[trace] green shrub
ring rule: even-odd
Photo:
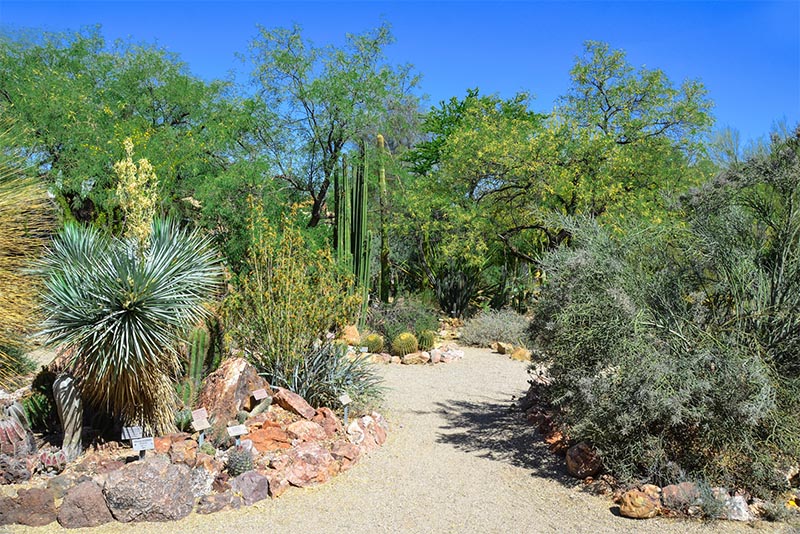
[[[465,344],[483,347],[487,347],[496,342],[503,342],[522,346],[528,335],[529,321],[523,316],[511,309],[495,310],[488,309],[482,311],[466,321],[461,331],[461,342]]]
[[[272,385],[286,388],[299,394],[315,407],[336,407],[340,405],[338,399],[342,394],[347,393],[353,401],[353,407],[358,410],[373,406],[381,400],[383,394],[380,377],[376,373],[373,365],[365,359],[359,358],[350,359],[346,357],[346,346],[342,347],[326,341],[318,343],[301,358],[280,355],[269,361],[262,373]]]
[[[247,271],[234,280],[234,288],[223,306],[223,313],[229,338],[261,372],[269,372],[279,366],[275,362],[293,358],[301,360],[314,344],[328,332],[353,323],[360,303],[359,295],[349,295],[347,289],[353,282],[352,277],[338,268],[328,251],[311,248],[301,232],[286,221],[279,230],[262,218],[259,207],[255,207],[251,227],[253,245],[247,258]]]
[[[363,338],[362,342],[368,349],[369,353],[379,353],[383,351],[384,345],[384,338],[379,334],[375,333],[371,333]]]
[[[436,339],[436,332],[429,330],[423,330],[417,334],[419,345],[419,349],[424,351],[428,351],[434,347]]]
[[[419,348],[417,339],[415,335],[409,332],[404,332],[397,335],[392,342],[392,353],[397,356],[404,356],[408,354],[416,352]]]
[[[753,193],[732,196],[730,189],[741,187],[730,173],[713,188],[695,194],[695,210],[689,230],[671,233],[653,228],[631,228],[627,233],[611,235],[590,221],[571,228],[574,247],[551,252],[542,259],[547,280],[538,301],[531,330],[536,343],[551,360],[550,373],[554,382],[543,391],[571,438],[591,441],[599,450],[607,467],[620,477],[631,481],[645,478],[661,485],[690,478],[718,486],[745,488],[757,495],[768,496],[787,488],[779,467],[800,460],[800,419],[798,415],[798,381],[788,352],[793,334],[783,330],[796,319],[795,303],[788,295],[769,307],[762,293],[772,286],[761,281],[775,278],[775,268],[785,275],[783,291],[799,291],[797,238],[800,222],[797,211],[785,224],[794,229],[794,238],[779,242],[779,233],[771,234],[760,217],[768,211],[746,210],[734,198],[753,200]],[[792,211],[772,209],[773,221]],[[771,261],[765,261],[765,252],[776,246]],[[760,229],[764,233],[757,238],[746,234]],[[800,183],[800,174],[794,166],[795,184]]]
[[[370,308],[368,316],[368,325],[374,330],[383,334],[386,339],[393,339],[403,332],[418,332],[424,330],[438,330],[439,326],[437,314],[432,309],[416,299],[410,298],[402,298],[391,304],[381,304],[376,307]]]

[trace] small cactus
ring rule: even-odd
[[[384,345],[384,340],[382,336],[376,333],[371,333],[364,337],[363,344],[367,346],[369,353],[379,353],[383,351]]]
[[[213,444],[208,441],[204,441],[202,445],[199,446],[199,451],[210,456],[215,456],[217,451]]]
[[[40,453],[38,458],[45,472],[52,473],[60,473],[66,467],[67,459],[66,455],[62,449],[57,451],[43,451]]]
[[[419,348],[424,351],[428,351],[433,348],[435,343],[436,337],[436,333],[431,330],[423,330],[418,333]]]
[[[414,334],[407,332],[403,332],[394,339],[392,343],[392,353],[401,357],[414,352],[418,351],[418,341]]]
[[[175,420],[176,427],[181,431],[187,431],[190,427],[192,420],[191,410],[189,408],[186,408],[176,411]]]
[[[252,454],[250,451],[240,446],[238,446],[230,452],[228,456],[227,467],[228,472],[231,477],[235,477],[241,474],[249,471],[254,468],[254,462]]]
[[[239,424],[243,424],[250,416],[250,415],[247,411],[241,410],[236,414],[236,419]]]

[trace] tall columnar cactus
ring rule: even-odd
[[[80,394],[76,387],[74,378],[68,374],[64,373],[59,375],[53,382],[53,392],[59,417],[61,422],[64,436],[62,445],[62,449],[68,461],[75,459],[82,451],[81,437],[83,414],[83,409]]]
[[[335,174],[334,193],[337,201],[336,234],[336,242],[337,258],[351,269],[354,275],[357,287],[362,296],[362,308],[361,319],[365,318],[369,292],[370,270],[371,234],[368,230],[367,206],[368,202],[368,188],[366,180],[368,173],[366,146],[362,143],[359,161],[349,168],[344,157],[341,172]]]
[[[200,388],[203,376],[204,367],[209,348],[208,333],[204,328],[197,328],[192,331],[190,338],[188,367],[187,373],[182,390],[182,400],[185,406],[192,406],[194,400]]]
[[[378,134],[377,141],[379,160],[380,226],[380,273],[379,292],[380,302],[388,303],[390,288],[389,255],[387,220],[388,198],[386,181],[385,162],[386,152],[384,138],[381,134]]]

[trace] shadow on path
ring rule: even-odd
[[[533,425],[528,424],[513,403],[488,399],[484,402],[456,400],[436,403],[436,412],[447,421],[437,438],[437,442],[450,444],[460,450],[475,454],[480,457],[503,462],[530,470],[532,475],[556,480],[563,483],[574,481],[567,475],[562,458],[550,452],[542,437]]]

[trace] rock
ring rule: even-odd
[[[655,517],[659,512],[659,501],[652,498],[650,494],[637,490],[631,490],[623,493],[620,504],[620,513],[622,516],[636,519],[645,519]]]
[[[327,436],[332,437],[338,433],[339,434],[343,433],[343,428],[341,423],[332,410],[327,407],[323,407],[317,410],[317,414],[312,420],[316,423],[321,425]]]
[[[292,486],[303,487],[326,482],[331,476],[337,472],[337,466],[331,453],[317,442],[304,442],[292,449],[288,454],[291,463],[286,471],[286,479]]]
[[[196,467],[190,471],[190,480],[191,492],[194,498],[199,498],[211,494],[213,490],[213,484],[217,473],[211,472],[203,467]]]
[[[668,485],[662,488],[661,496],[664,507],[678,511],[686,511],[689,507],[699,503],[701,496],[699,488],[695,483],[689,482],[683,482],[679,484]]]
[[[286,431],[277,426],[263,426],[262,428],[251,432],[248,436],[256,450],[261,453],[271,451],[291,448],[291,439]]]
[[[223,362],[218,369],[209,375],[204,381],[197,404],[206,408],[209,414],[213,414],[216,420],[225,422],[236,418],[237,413],[242,410],[251,410],[258,403],[252,396],[252,391],[263,388],[270,394],[270,386],[264,378],[258,375],[257,369],[242,358],[231,358]]]
[[[656,502],[660,504],[661,500],[661,487],[651,484],[646,484],[641,486],[641,491]]]
[[[386,364],[390,363],[391,359],[391,355],[383,353],[379,354],[372,354],[369,360],[371,363],[380,364]]]
[[[355,325],[349,325],[345,326],[339,338],[343,340],[349,345],[354,346],[359,346],[361,339],[361,337],[357,328]]]
[[[0,484],[13,484],[29,480],[32,474],[25,459],[18,459],[4,454],[0,454]]]
[[[42,526],[50,524],[56,520],[56,511],[53,493],[46,489],[33,488],[18,490],[17,497],[0,497],[0,525],[19,524],[29,526]]]
[[[66,494],[57,515],[57,520],[62,527],[69,528],[81,528],[98,526],[113,521],[113,517],[107,506],[100,486],[93,481],[85,481],[71,488]]]
[[[233,494],[241,497],[244,504],[249,506],[259,501],[266,499],[269,495],[269,481],[267,477],[255,471],[249,471],[238,476],[231,481],[231,490]]]
[[[442,356],[442,351],[438,349],[432,349],[430,352],[430,362],[433,364],[437,364],[441,362]]]
[[[172,463],[183,463],[191,467],[195,466],[198,447],[197,442],[191,439],[187,439],[182,441],[173,442],[169,454]]]
[[[341,464],[340,470],[344,471],[352,467],[359,459],[361,455],[361,449],[356,445],[347,441],[341,440],[334,443],[331,450],[331,456]]]
[[[347,431],[347,435],[350,442],[356,445],[360,445],[364,441],[365,437],[365,432],[361,425],[359,425],[358,420],[353,420],[348,426]]]
[[[312,421],[303,420],[292,423],[288,426],[286,430],[289,436],[294,439],[298,439],[302,441],[320,441],[326,439],[327,435],[323,427]]]
[[[61,474],[63,475],[55,476],[47,481],[47,488],[52,491],[55,499],[62,499],[65,495],[76,483],[74,476],[67,474]]]
[[[737,495],[726,499],[723,511],[723,517],[728,520],[739,521],[750,521],[754,519],[753,515],[751,514],[745,497],[740,495]]]
[[[393,364],[401,364],[402,362],[401,358],[397,356],[392,356],[390,360],[390,363]]]
[[[506,354],[511,355],[514,351],[514,345],[509,343],[499,342],[497,344],[497,352],[500,354]]]
[[[198,451],[195,466],[197,468],[203,468],[215,477],[223,470],[223,463],[215,458],[215,457]]]
[[[157,521],[168,521],[180,519],[188,515],[193,510],[194,498],[192,494],[190,470],[185,464],[170,464],[165,457],[155,457],[142,461],[137,461],[109,474],[103,489],[104,496],[113,516],[120,522]]]
[[[531,351],[523,347],[516,348],[511,354],[510,357],[513,360],[525,362],[530,362],[532,357]]]
[[[280,497],[290,486],[284,471],[272,470],[268,470],[265,475],[269,481],[269,485],[270,497],[275,498]]]
[[[409,365],[420,364],[424,364],[430,362],[430,355],[428,352],[420,351],[419,352],[409,353],[402,357],[402,364]]]
[[[154,437],[154,452],[160,454],[165,454],[169,453],[172,443],[172,442],[169,436],[162,436],[160,437]]]
[[[217,512],[223,510],[231,504],[232,496],[231,491],[229,490],[222,493],[207,495],[200,498],[195,511],[199,514],[208,514]]]
[[[277,393],[274,395],[273,400],[278,405],[286,410],[310,420],[316,415],[316,410],[312,407],[299,395],[284,388],[277,388]]]
[[[596,475],[602,465],[602,460],[587,442],[581,442],[569,448],[566,455],[566,460],[567,470],[570,475],[576,478],[582,479]]]

